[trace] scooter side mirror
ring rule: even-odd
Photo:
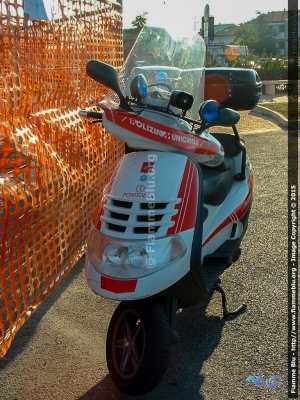
[[[214,124],[217,125],[229,127],[231,127],[235,125],[239,122],[240,118],[240,113],[232,109],[228,108],[224,108],[221,112],[219,117],[215,122]]]
[[[119,80],[118,73],[114,67],[106,63],[96,60],[89,60],[86,66],[86,72],[89,77],[98,82],[109,88],[115,92],[119,98],[120,102],[120,108],[128,111],[132,111],[125,98],[121,90]]]
[[[196,133],[200,134],[204,131],[213,126],[217,126],[232,127],[236,125],[239,121],[240,119],[240,115],[237,111],[227,108],[225,108],[221,110],[220,115],[217,120],[211,123],[206,123],[200,127],[200,128],[195,131]]]

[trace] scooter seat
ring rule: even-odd
[[[234,161],[232,156],[225,155],[224,160],[221,165],[216,168],[200,165],[201,169],[202,169],[203,179],[204,203],[215,205],[220,205],[225,199],[229,192],[234,181]]]

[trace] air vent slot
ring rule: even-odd
[[[134,233],[137,234],[146,234],[150,233],[152,234],[157,232],[160,227],[161,226],[149,226],[151,227],[146,226],[144,227],[135,227],[134,229]]]
[[[158,234],[165,235],[169,227],[173,225],[172,216],[176,214],[175,205],[180,200],[176,199],[171,199],[171,202],[153,202],[145,200],[141,202],[135,199],[131,201],[123,200],[123,198],[118,198],[108,195],[108,200],[104,207],[104,211],[101,217],[102,225],[102,232],[113,237],[124,238],[125,236],[131,239],[139,238],[143,239],[150,234]]]
[[[237,225],[236,223],[233,223],[231,232],[230,237],[230,238],[234,238],[236,233]]]
[[[140,222],[149,222],[154,221],[152,222],[161,221],[164,215],[162,214],[160,215],[141,215],[137,216],[137,221]]]
[[[111,212],[111,218],[124,221],[128,221],[129,219],[129,215],[127,214],[123,214],[115,212]]]
[[[112,202],[114,206],[123,208],[127,208],[128,209],[132,208],[133,203],[131,202],[123,201],[114,199]]]
[[[146,210],[150,209],[152,210],[165,209],[167,207],[169,203],[155,202],[151,203],[151,202],[147,203],[141,203],[140,206],[142,210]],[[151,207],[149,207],[149,204],[151,204]]]
[[[124,233],[126,230],[126,226],[122,226],[110,223],[107,224],[109,230],[120,232]]]

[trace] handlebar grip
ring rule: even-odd
[[[87,118],[94,118],[102,120],[102,113],[98,112],[89,111],[85,110],[81,110],[79,111],[79,115],[80,115]]]

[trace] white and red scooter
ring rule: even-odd
[[[127,70],[127,62],[120,76],[112,66],[96,60],[88,62],[86,71],[91,78],[111,89],[105,99],[98,104],[99,112],[81,111],[83,117],[100,119],[108,132],[126,143],[126,154],[121,160],[104,192],[89,234],[85,262],[85,271],[88,284],[95,293],[107,298],[121,301],[112,316],[107,335],[106,351],[109,373],[115,385],[126,394],[141,395],[150,391],[159,383],[167,368],[171,345],[177,341],[175,326],[177,309],[192,306],[204,299],[213,288],[222,294],[224,317],[239,312],[244,305],[232,313],[227,312],[225,295],[219,284],[219,276],[240,256],[240,245],[246,230],[252,201],[253,187],[253,175],[244,144],[235,128],[240,116],[238,112],[221,106],[214,100],[203,101],[205,71],[203,67],[205,52],[204,40],[197,34],[193,39],[173,40],[164,29],[144,28],[132,51],[139,60],[131,72]],[[231,126],[234,133],[208,133],[211,126]],[[157,65],[147,65],[145,61],[148,53],[153,53],[157,58]]]

